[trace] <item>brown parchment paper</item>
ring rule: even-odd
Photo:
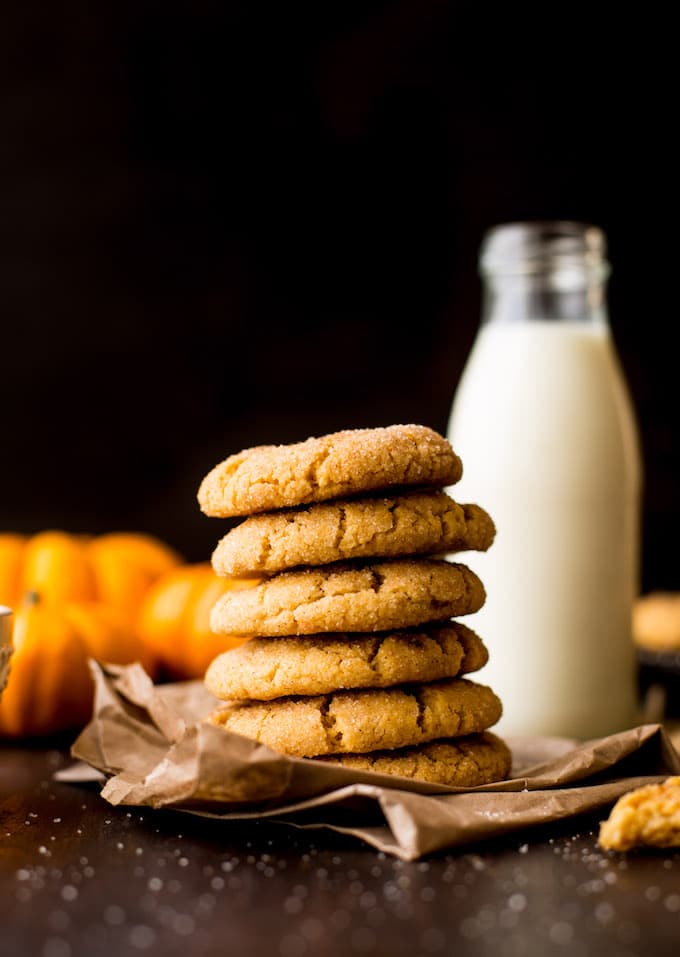
[[[176,810],[221,820],[269,818],[299,827],[326,828],[354,836],[377,849],[409,861],[435,851],[465,845],[602,808],[604,812],[624,791],[680,773],[680,757],[661,724],[644,724],[604,738],[583,742],[560,738],[506,738],[513,751],[513,768],[509,780],[474,788],[456,789],[280,755],[257,743],[200,720],[219,703],[198,680],[155,686],[140,665],[119,666],[89,661],[96,687],[92,718],[71,747],[77,763],[55,774],[59,780],[73,782],[102,781],[102,797],[113,805],[141,805]]]

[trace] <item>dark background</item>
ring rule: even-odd
[[[674,346],[676,248],[672,232],[677,162],[670,145],[676,120],[675,77],[669,50],[674,33],[651,5],[631,17],[606,5],[530,5],[429,2],[356,3],[154,2],[43,4],[26,0],[3,9],[0,33],[0,320],[2,324],[0,529],[30,532],[47,527],[89,532],[136,528],[159,534],[191,560],[207,560],[224,526],[200,514],[195,498],[200,479],[218,460],[251,444],[288,442],[339,429],[418,421],[445,432],[453,392],[476,331],[481,303],[476,254],[486,228],[514,219],[567,218],[594,221],[607,232],[613,269],[609,292],[612,328],[637,410],[645,456],[643,588],[680,586],[675,544],[680,536],[678,361]]]

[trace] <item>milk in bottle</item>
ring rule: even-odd
[[[602,230],[574,222],[506,224],[490,230],[482,245],[480,264],[485,283],[485,312],[453,400],[447,435],[463,462],[463,478],[450,492],[459,501],[475,501],[488,510],[497,525],[496,539],[487,553],[473,553],[465,560],[480,576],[488,592],[485,604],[470,623],[487,643],[491,658],[478,677],[499,693],[505,711],[496,729],[502,734],[536,734],[591,738],[635,725],[638,705],[631,613],[639,582],[639,515],[642,471],[634,412],[608,323],[604,291],[608,268]]]

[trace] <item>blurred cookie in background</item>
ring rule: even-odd
[[[680,591],[666,591],[656,590],[640,596],[633,607],[632,633],[638,661],[638,682],[645,720],[672,722],[673,742],[677,748],[680,741],[676,736],[675,726],[680,718]]]
[[[658,651],[680,651],[680,591],[654,591],[638,598],[633,608],[633,637],[637,647]]]

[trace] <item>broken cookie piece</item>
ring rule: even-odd
[[[663,848],[680,847],[680,776],[672,776],[663,782],[639,787],[621,796],[613,807],[609,816],[600,826],[598,842],[602,848],[608,850],[623,851],[646,846]]]

